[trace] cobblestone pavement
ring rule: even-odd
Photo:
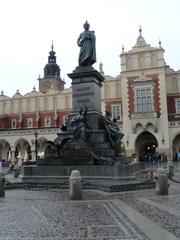
[[[83,190],[83,201],[68,201],[68,190],[51,189],[41,190],[43,189],[11,190],[7,190],[5,198],[0,198],[0,240],[92,240],[174,240],[180,239],[180,184],[170,181],[169,196],[158,196],[155,189],[117,193],[108,193],[92,190]],[[174,178],[180,182],[180,172],[177,171]]]

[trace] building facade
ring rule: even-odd
[[[142,35],[142,31],[140,28],[138,37],[134,47],[127,52],[122,51],[120,58],[121,72],[118,76],[114,77],[104,74],[101,63],[99,71],[106,77],[101,90],[101,104],[103,114],[107,110],[111,111],[112,119],[117,118],[120,127],[124,133],[123,144],[128,156],[136,153],[138,160],[143,160],[146,153],[152,154],[156,152],[166,155],[168,159],[177,158],[180,151],[180,71],[175,71],[166,64],[164,58],[164,50],[161,46],[160,41],[158,47],[151,47],[145,40]],[[48,58],[48,62],[45,66],[43,79],[39,77],[39,92],[34,88],[31,92],[22,96],[18,90],[12,97],[5,96],[2,91],[0,98],[0,151],[5,159],[14,159],[15,156],[20,156],[26,160],[34,159],[35,153],[35,131],[38,131],[38,152],[43,152],[47,146],[47,141],[52,141],[60,130],[59,126],[63,124],[67,115],[71,112],[72,106],[72,93],[71,88],[64,89],[65,82],[61,79],[59,66],[56,62],[56,56],[52,45]]]
[[[35,137],[34,133],[38,132],[38,152],[43,152],[47,146],[47,141],[52,141],[58,135],[56,135],[59,131],[59,127],[64,121],[67,115],[71,112],[72,104],[72,99],[71,88],[67,89],[64,89],[65,82],[61,79],[59,66],[56,62],[56,57],[53,48],[53,43],[48,58],[48,63],[45,65],[43,78],[38,77],[39,85],[39,92],[34,87],[32,91],[22,96],[18,90],[12,97],[5,96],[1,91],[0,100],[0,152],[6,160],[13,159],[18,156],[26,160],[35,159]]]

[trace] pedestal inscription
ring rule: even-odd
[[[80,108],[83,108],[85,104],[86,105],[88,109],[88,111],[94,111],[101,112],[101,90],[102,82],[104,81],[104,77],[97,71],[92,67],[77,67],[73,72],[73,73],[67,75],[72,79],[72,90],[73,108],[73,112],[77,112]]]
[[[100,100],[100,87],[96,85],[94,84],[96,83],[86,83],[84,86],[84,83],[80,83],[78,84],[73,86],[73,108],[74,110],[78,110],[78,108],[84,107],[85,104],[87,106],[89,110],[96,110],[100,111],[101,107]]]

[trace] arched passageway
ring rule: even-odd
[[[4,139],[0,139],[0,152],[3,157],[5,160],[5,161],[8,160],[8,156],[10,148],[10,144]]]
[[[173,159],[175,160],[179,160],[180,158],[180,134],[178,134],[174,139],[172,143],[172,151]]]
[[[158,143],[154,135],[147,131],[143,131],[137,138],[135,144],[135,148],[137,155],[137,159],[140,161],[144,161],[144,156],[147,154],[151,156],[156,152],[156,148],[158,147]]]

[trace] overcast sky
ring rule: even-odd
[[[166,63],[175,70],[180,70],[180,0],[78,0],[0,0],[0,82],[1,84],[0,91],[3,90],[5,95],[12,96],[18,88],[20,92],[23,95],[31,91],[34,85],[38,90],[38,83],[37,79],[39,74],[43,77],[43,69],[48,60],[48,55],[51,48],[51,42],[54,41],[54,48],[57,58],[57,62],[61,69],[61,76],[67,83],[65,87],[69,87],[71,82],[66,73],[72,72],[78,64],[79,47],[75,44],[80,33],[84,30],[83,25],[87,19],[90,24],[90,30],[94,30],[96,35],[96,43],[97,63],[93,65],[98,71],[99,67],[99,62],[103,62],[103,67],[105,74],[116,76],[121,72],[119,54],[121,53],[122,45],[124,45],[126,51],[130,50],[135,44],[139,34],[138,30],[140,24],[142,27],[142,34],[148,44],[158,47],[159,38],[161,40],[162,46],[165,50],[165,59]]]

